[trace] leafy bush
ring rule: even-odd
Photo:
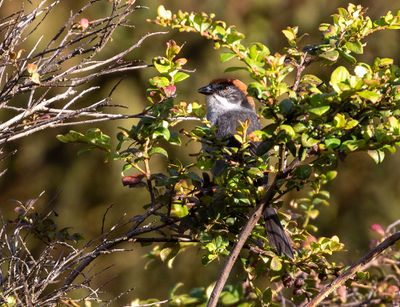
[[[394,15],[390,12],[377,20],[371,20],[361,6],[350,4],[346,9],[340,8],[330,24],[321,24],[322,41],[318,44],[302,46],[302,37],[297,27],[289,27],[282,31],[287,40],[287,47],[279,53],[272,53],[267,46],[259,42],[248,44],[244,42],[245,36],[234,27],[216,19],[213,14],[181,12],[173,13],[160,5],[155,24],[180,31],[192,32],[212,41],[216,49],[223,49],[219,56],[222,62],[235,60],[241,66],[231,66],[226,71],[244,70],[253,81],[248,86],[248,93],[258,101],[258,113],[265,125],[251,135],[246,135],[246,123],[241,124],[235,136],[241,147],[227,147],[216,141],[214,129],[204,119],[205,109],[197,102],[175,102],[179,83],[190,77],[191,71],[184,68],[188,60],[180,56],[182,46],[172,40],[167,42],[165,55],[154,58],[152,64],[157,74],[149,80],[146,109],[134,116],[141,120],[130,128],[122,128],[117,137],[118,145],[113,149],[109,137],[97,129],[80,132],[74,131],[58,136],[59,141],[85,143],[88,150],[98,148],[106,152],[107,158],[123,162],[122,183],[128,187],[148,189],[149,203],[145,204],[143,214],[121,221],[80,250],[74,249],[62,272],[66,277],[60,289],[70,290],[73,285],[88,285],[91,279],[80,280],[82,274],[95,259],[106,253],[120,251],[116,247],[125,242],[146,244],[159,242],[148,255],[148,259],[160,259],[171,268],[177,255],[195,246],[201,250],[201,260],[204,265],[228,257],[216,284],[194,289],[187,293],[178,294],[181,284],[176,285],[167,299],[135,300],[132,305],[144,304],[199,305],[238,305],[243,306],[264,305],[279,306],[287,303],[314,306],[326,297],[326,304],[382,304],[399,302],[399,249],[386,250],[400,238],[394,223],[385,230],[378,225],[373,229],[381,234],[382,242],[351,267],[333,260],[332,255],[338,252],[345,253],[345,247],[338,237],[317,237],[314,221],[318,218],[320,207],[329,205],[329,192],[325,190],[326,184],[336,178],[338,161],[355,152],[365,151],[379,164],[388,152],[394,152],[400,141],[399,116],[400,70],[391,58],[376,58],[372,64],[357,61],[366,47],[365,38],[375,32],[400,29],[400,12]],[[259,221],[267,205],[278,208],[285,228],[291,237],[296,251],[294,259],[279,255],[269,244],[263,223]],[[216,147],[213,152],[200,151],[195,163],[187,164],[170,157],[167,145],[181,146],[186,140]],[[306,72],[308,67],[316,64],[324,65],[331,71],[329,81]],[[219,176],[211,180],[208,174],[215,160],[227,159],[227,169]],[[240,268],[240,283],[225,285],[237,257]],[[162,156],[167,164],[164,172],[153,172],[152,165],[155,156]],[[202,122],[196,128],[177,130],[176,125],[183,121]],[[10,298],[16,302],[19,296],[10,290],[2,290],[4,305]],[[256,156],[249,154],[250,142],[259,142]],[[269,184],[262,186],[254,183],[269,173]],[[294,190],[304,191],[304,198],[289,198]],[[42,86],[32,79],[38,69],[32,69],[30,82]],[[57,242],[76,237],[67,233],[66,238],[58,238]]]

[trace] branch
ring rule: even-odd
[[[297,167],[300,163],[299,159],[294,159],[288,167],[285,172],[281,172],[276,175],[268,189],[264,197],[255,209],[251,215],[248,221],[242,230],[239,235],[238,240],[235,244],[223,268],[211,294],[208,302],[207,307],[217,307],[219,297],[223,289],[233,267],[245,243],[267,207],[270,203],[274,196],[276,192],[277,184],[278,180],[284,178]]]
[[[10,51],[18,54],[13,57],[7,52],[0,58],[0,109],[12,109],[14,113],[7,113],[0,124],[0,145],[15,140],[45,129],[63,126],[93,123],[110,120],[136,117],[136,115],[110,114],[104,114],[97,109],[105,104],[93,103],[82,109],[75,108],[76,102],[91,92],[97,90],[97,85],[83,91],[76,88],[81,85],[111,74],[120,74],[140,69],[144,69],[153,66],[142,61],[124,59],[150,38],[168,32],[158,32],[146,33],[128,47],[105,58],[100,56],[103,47],[107,45],[116,29],[128,26],[129,16],[142,6],[135,6],[119,1],[113,2],[111,11],[106,17],[91,21],[88,29],[79,29],[76,24],[82,14],[88,10],[96,3],[102,0],[88,0],[86,4],[76,11],[71,13],[67,21],[44,48],[39,48],[40,38],[28,50],[26,56],[22,56],[22,52],[19,46],[35,31],[45,30],[46,25],[45,20],[51,10],[60,4],[62,0],[42,0],[31,13],[26,13],[24,7],[17,13],[12,14],[5,19],[0,20],[0,28],[4,33],[4,40],[0,42],[0,51]],[[31,74],[27,70],[28,64],[35,65],[35,71],[40,77],[39,81],[34,81]],[[24,105],[20,104],[18,98],[25,94],[29,97]],[[50,90],[67,87],[64,92],[54,95]],[[28,26],[32,27],[28,33],[24,33]],[[110,97],[100,101],[108,102]]]
[[[157,306],[155,305],[159,306],[159,305],[168,303],[168,302],[172,300],[170,299],[164,299],[166,300],[158,301],[156,302],[143,304],[135,305],[137,307],[144,307]],[[123,306],[126,307],[130,307],[128,306]]]
[[[65,278],[64,286],[67,286],[73,283],[73,282],[82,272],[85,268],[101,254],[108,251],[116,246],[121,243],[131,241],[135,241],[135,236],[136,236],[151,232],[170,225],[176,222],[176,220],[170,219],[158,225],[151,226],[151,224],[139,227],[146,219],[154,214],[158,210],[164,206],[158,203],[156,206],[149,208],[142,216],[138,216],[131,220],[134,224],[131,229],[121,236],[114,239],[104,240],[99,244],[90,252],[89,252],[76,261],[77,267],[72,269],[72,271],[66,279]],[[140,240],[147,240],[143,238],[138,240],[140,243]]]
[[[307,52],[305,52],[302,56],[300,62],[300,63],[295,65],[297,70],[294,84],[292,88],[293,91],[297,91],[299,87],[301,80],[302,74],[304,70],[309,63],[306,61],[308,56]]]
[[[148,38],[155,35],[164,35],[168,33],[169,32],[165,32],[159,31],[160,32],[156,32],[148,33],[141,37],[138,42],[127,49],[121,52],[114,56],[102,61],[99,61],[92,65],[78,69],[73,71],[72,74],[78,74],[80,73],[89,71],[105,65],[110,63],[114,63],[121,59],[135,49],[139,48],[147,38]]]
[[[358,272],[363,271],[367,265],[388,248],[397,242],[400,238],[400,230],[387,238],[381,243],[370,251],[338,277],[331,283],[324,288],[318,295],[307,304],[303,307],[312,307],[316,306],[320,303],[330,294],[336,290],[342,285],[349,279],[354,276]]]
[[[223,268],[211,294],[208,302],[207,307],[213,307],[217,306],[218,300],[221,293],[229,276],[234,264],[238,258],[239,254],[252,231],[261,217],[266,207],[275,194],[275,190],[277,185],[277,175],[268,189],[264,198],[255,209],[251,215],[248,221],[242,230],[239,235],[238,240],[235,244]]]

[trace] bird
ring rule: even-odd
[[[261,128],[255,109],[254,99],[247,94],[247,87],[244,83],[237,79],[217,79],[210,82],[209,84],[198,89],[199,93],[206,95],[207,108],[206,111],[206,117],[210,124],[218,127],[216,135],[219,138],[227,137],[236,134],[237,128],[240,121],[250,120],[250,126],[247,128],[249,133]]]
[[[238,79],[229,79],[225,78],[212,80],[210,83],[198,89],[198,92],[206,96],[206,118],[212,126],[216,126],[216,138],[227,140],[227,146],[236,147],[241,145],[234,137],[241,122],[248,121],[247,135],[256,130],[261,129],[261,125],[255,109],[255,103],[253,98],[248,95],[246,84]],[[266,231],[270,245],[281,255],[285,255],[293,260],[294,254],[293,249],[291,245],[291,241],[283,228],[278,216],[276,209],[268,205],[263,214],[264,218]],[[223,161],[216,161],[215,165],[211,171],[214,177],[221,175],[223,168],[221,165],[227,163]],[[254,155],[256,151],[251,150]]]

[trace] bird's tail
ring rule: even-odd
[[[271,246],[275,248],[280,255],[284,254],[285,255],[293,260],[294,255],[293,250],[291,245],[291,241],[285,232],[278,217],[277,212],[274,208],[269,206],[265,209],[264,214],[265,226],[268,238]]]

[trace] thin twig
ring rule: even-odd
[[[136,305],[133,306],[137,307],[147,307],[154,306],[167,303],[172,300],[170,299],[166,299],[164,300],[151,303],[142,304]],[[128,306],[123,306],[126,307],[130,307]],[[132,306],[131,304],[130,306]]]
[[[292,86],[293,91],[297,91],[298,87],[299,87],[302,75],[303,72],[306,67],[307,63],[306,60],[308,55],[306,51],[302,56],[299,64],[296,64],[296,69],[297,69],[295,81],[293,87]]]

